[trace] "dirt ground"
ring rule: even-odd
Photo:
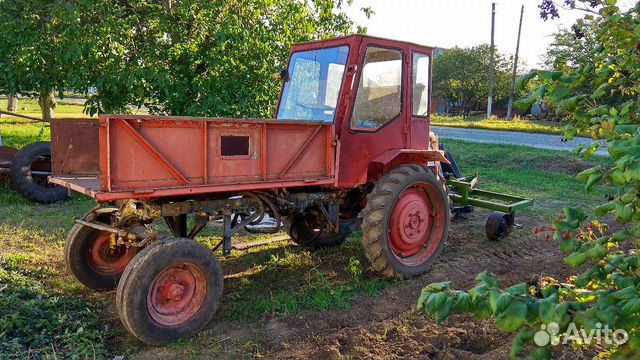
[[[191,345],[144,349],[132,357],[137,360],[194,358],[201,359],[231,358],[308,359],[452,359],[468,360],[485,359],[508,359],[512,337],[497,330],[490,321],[477,320],[470,315],[454,315],[442,325],[437,325],[434,320],[414,310],[421,288],[428,283],[449,280],[459,289],[468,289],[476,284],[475,275],[486,269],[497,274],[503,286],[529,281],[533,277],[542,275],[564,277],[575,271],[565,266],[556,244],[532,237],[531,230],[537,225],[530,217],[522,216],[515,222],[523,224],[510,239],[500,242],[490,242],[483,237],[484,223],[489,212],[477,210],[453,221],[446,247],[438,261],[427,274],[419,278],[404,281],[387,289],[377,297],[367,297],[356,303],[348,310],[312,311],[296,316],[269,316],[257,322],[241,324],[222,321],[215,321],[193,341],[200,342],[195,348]],[[558,358],[585,359],[592,356],[557,348],[555,354]]]

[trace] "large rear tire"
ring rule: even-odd
[[[115,289],[127,265],[133,258],[140,248],[133,247],[127,248],[123,245],[111,248],[110,232],[101,231],[91,227],[79,224],[75,224],[69,232],[65,243],[64,256],[67,267],[77,280],[87,287],[96,290],[110,290]],[[110,220],[110,213],[90,214],[85,217],[85,221],[97,221],[109,224]]]
[[[211,250],[193,240],[184,238],[169,238],[153,244],[138,253],[126,269],[118,286],[116,298],[116,304],[120,318],[126,329],[139,339],[147,344],[159,346],[176,339],[194,334],[208,324],[212,319],[219,305],[223,289],[223,273],[219,262]]]
[[[450,215],[449,200],[443,185],[433,173],[422,165],[412,164],[399,167],[386,174],[375,186],[368,199],[364,212],[362,228],[366,255],[373,268],[386,276],[402,278],[415,276],[425,273],[437,258],[445,243],[449,229]]]
[[[13,160],[10,173],[12,183],[17,192],[32,201],[47,204],[62,201],[68,197],[68,190],[64,187],[48,183],[48,177],[51,173],[51,146],[50,142],[35,142],[25,147],[16,154]]]

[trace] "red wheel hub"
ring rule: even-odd
[[[128,248],[122,245],[111,248],[110,234],[105,232],[100,232],[96,237],[93,243],[89,249],[89,254],[88,261],[91,268],[99,274],[106,276],[112,276],[123,272],[127,265],[135,255],[138,249],[132,247]]]
[[[402,264],[412,266],[422,264],[430,258],[436,251],[443,234],[445,220],[442,201],[438,195],[437,191],[426,184],[417,184],[406,189],[398,196],[389,219],[389,244],[394,255]]]
[[[157,275],[152,284],[147,297],[147,308],[152,319],[160,325],[169,326],[176,326],[188,320],[202,307],[206,295],[207,283],[206,277],[203,270],[195,264],[189,263],[180,263],[167,268]]]

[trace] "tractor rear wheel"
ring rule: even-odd
[[[287,219],[287,230],[289,235],[293,241],[300,245],[315,248],[321,248],[337,246],[342,244],[352,232],[344,229],[337,233],[330,231],[325,224],[318,222],[315,216],[298,214]]]
[[[386,276],[392,276],[402,278],[420,275],[427,271],[442,250],[448,234],[450,218],[449,200],[444,186],[432,172],[422,165],[412,164],[398,167],[387,174],[377,183],[369,196],[364,212],[363,228],[363,240],[367,257],[373,268]]]
[[[115,288],[128,263],[133,259],[139,248],[133,247],[128,248],[122,245],[114,247],[111,246],[111,233],[76,223],[69,232],[66,241],[64,254],[67,267],[77,280],[87,287],[96,290],[111,290]],[[97,221],[109,224],[111,213],[103,213],[98,214],[92,213],[85,217],[85,221]]]
[[[211,321],[219,305],[223,289],[223,274],[220,263],[210,249],[190,239],[182,238],[167,238],[149,246],[136,255],[125,271],[117,288],[116,304],[121,321],[126,329],[143,342],[158,346],[173,340],[196,333]]]

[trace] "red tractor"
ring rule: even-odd
[[[432,48],[405,42],[355,35],[336,39],[293,45],[287,69],[279,74],[283,84],[275,119],[241,119],[119,115],[103,115],[97,120],[52,122],[53,174],[49,181],[95,198],[99,205],[74,225],[67,237],[65,256],[68,267],[78,280],[92,289],[117,289],[116,305],[123,325],[141,341],[157,345],[196,332],[211,320],[222,298],[223,273],[214,251],[192,240],[211,220],[223,220],[223,237],[214,250],[222,247],[224,255],[230,252],[232,235],[268,215],[275,219],[276,227],[285,226],[293,242],[314,248],[339,245],[356,229],[361,228],[366,255],[374,269],[387,276],[409,277],[425,273],[445,246],[451,214],[451,199],[462,205],[479,205],[503,211],[487,224],[492,236],[506,234],[513,224],[513,211],[531,203],[527,200],[473,189],[473,183],[462,179],[445,180],[440,163],[449,164],[429,130],[430,68]],[[163,218],[173,234],[162,236],[149,224]],[[480,202],[479,195],[503,202]]]

